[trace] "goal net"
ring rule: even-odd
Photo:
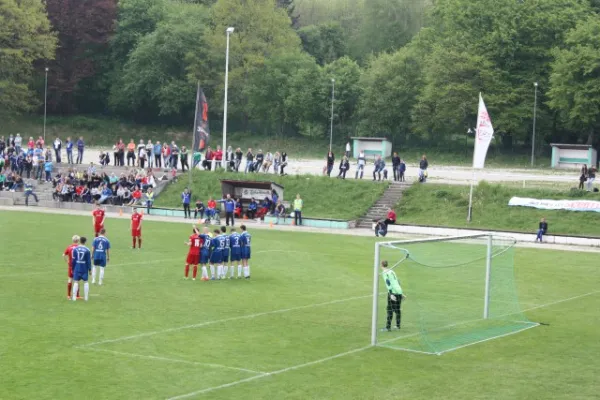
[[[402,350],[431,354],[440,354],[474,344],[516,333],[539,325],[528,320],[520,307],[514,275],[514,239],[488,234],[470,236],[376,243],[375,248],[372,335],[372,344]],[[385,260],[388,264],[388,268],[395,272],[404,294],[400,304],[401,328],[397,329],[397,314],[394,305],[390,301],[380,265]],[[394,318],[388,322],[388,309]]]

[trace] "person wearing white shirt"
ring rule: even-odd
[[[152,140],[148,140],[146,146],[146,153],[148,162],[148,166],[149,168],[153,168],[153,147],[154,147],[151,141]]]
[[[351,145],[349,140],[346,145],[346,151],[345,149],[346,154],[345,154],[347,158],[350,158],[351,154]]]

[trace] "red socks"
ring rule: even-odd
[[[196,265],[194,265],[193,268],[193,279],[196,279],[197,274],[198,270],[198,266]]]
[[[187,278],[189,275],[189,268],[190,270],[189,264],[186,264],[185,267],[185,277]]]

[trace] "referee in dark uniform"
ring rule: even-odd
[[[401,329],[401,305],[402,299],[407,296],[403,295],[402,289],[395,273],[393,270],[388,269],[388,262],[384,260],[381,262],[382,276],[386,284],[388,293],[387,300],[387,307],[386,330],[391,332],[391,325],[394,313],[396,314],[396,325],[397,329]]]

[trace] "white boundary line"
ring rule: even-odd
[[[474,345],[492,340],[508,336],[522,332],[529,329],[534,328],[540,325],[539,323],[534,323],[530,326],[528,326],[518,330],[500,335],[495,336],[471,343],[459,346],[437,353],[435,354],[439,355],[457,350],[466,347]]]
[[[120,337],[113,339],[109,339],[85,344],[79,347],[90,347],[108,343],[112,343],[152,336],[165,333],[177,332],[183,330],[198,328],[210,325],[221,323],[253,318],[305,309],[341,303],[360,299],[371,298],[371,294],[367,295],[352,297],[336,300],[283,309],[269,311],[215,320],[161,330],[147,332],[134,335]]]
[[[367,346],[341,353],[328,357],[306,363],[259,375],[225,384],[204,389],[168,398],[167,400],[179,400],[206,393],[230,387],[269,376],[275,375],[305,367],[322,363],[334,359],[361,352],[376,346]],[[524,310],[523,312],[550,306],[592,295],[600,292],[599,290],[553,302],[541,305]],[[405,337],[414,336],[419,333],[407,335]],[[540,325],[536,324],[537,325],[525,328],[527,329]],[[432,355],[436,353],[428,353]]]
[[[94,348],[88,347],[79,347],[77,348],[99,352],[103,352],[117,355],[140,358],[169,362],[211,367],[234,370],[255,374],[262,375],[266,372],[257,371],[243,368],[232,367],[224,365],[211,363],[198,362],[172,358],[157,356],[147,355],[132,353],[122,352],[105,349]]]
[[[321,363],[348,355],[364,351],[372,347],[371,345],[344,352],[325,358],[289,367],[248,378],[217,386],[211,387],[188,393],[168,398],[168,400],[179,400],[202,394],[225,388],[231,387],[243,383],[270,376],[281,374],[290,371]]]

